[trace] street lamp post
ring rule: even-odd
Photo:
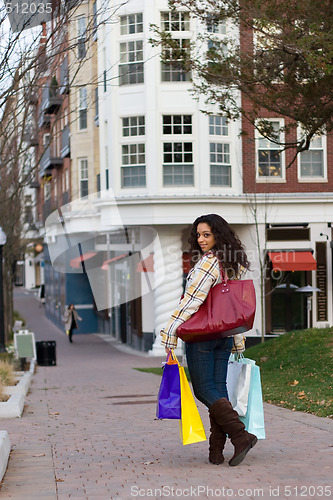
[[[6,352],[5,343],[5,333],[4,316],[3,283],[3,270],[2,253],[2,249],[6,242],[7,237],[5,233],[0,226],[0,352]]]
[[[297,289],[296,292],[304,293],[307,299],[307,328],[310,328],[311,324],[311,318],[312,302],[312,298],[313,292],[318,292],[322,291],[319,288],[311,286],[312,285],[308,285]]]

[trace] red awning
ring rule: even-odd
[[[82,263],[83,262],[93,257],[98,253],[96,252],[88,252],[81,255],[70,260],[70,266],[73,268],[79,269]]]
[[[286,271],[309,271],[316,270],[317,264],[315,259],[310,251],[282,251],[280,252],[268,252],[268,255],[273,265],[273,270]]]
[[[150,254],[147,258],[139,262],[137,266],[137,272],[154,272],[154,255],[152,254]]]

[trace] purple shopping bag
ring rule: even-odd
[[[178,362],[173,353],[171,352],[168,357],[163,369],[163,373],[158,395],[158,398],[156,412],[157,419],[181,419],[181,401],[180,382],[179,367]]]

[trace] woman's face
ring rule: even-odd
[[[215,238],[211,230],[210,226],[206,223],[199,223],[197,227],[197,241],[203,253],[206,253],[211,250],[214,246],[216,242]]]

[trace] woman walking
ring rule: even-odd
[[[72,343],[72,339],[73,331],[74,329],[78,329],[78,325],[77,321],[82,319],[78,314],[75,308],[74,304],[69,304],[68,308],[66,310],[64,315],[65,329],[69,339],[69,342]]]
[[[228,362],[234,343],[242,340],[242,335],[186,344],[186,354],[188,367],[192,382],[194,393],[198,400],[208,407],[210,416],[209,461],[214,464],[220,464],[224,462],[223,449],[228,435],[234,447],[234,454],[228,464],[232,466],[240,464],[248,452],[257,443],[257,437],[247,432],[237,413],[229,402],[226,383]],[[177,328],[197,311],[208,295],[210,288],[221,282],[222,278],[220,269],[220,265],[229,278],[239,278],[242,272],[250,267],[243,245],[226,221],[216,213],[198,217],[193,223],[189,240],[190,250],[192,257],[192,267],[188,275],[184,295],[165,328],[161,331],[162,339],[161,343],[165,346],[166,352],[177,347]]]

